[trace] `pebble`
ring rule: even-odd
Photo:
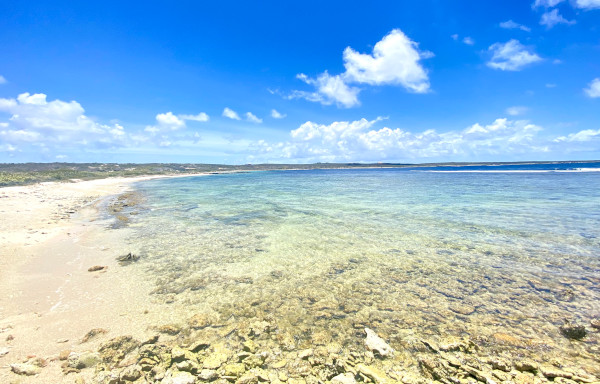
[[[212,381],[218,378],[218,375],[216,371],[211,369],[202,369],[199,374],[198,377],[203,381]]]
[[[216,352],[207,357],[203,362],[203,367],[207,369],[215,369],[219,368],[222,364],[226,362],[228,357],[227,354]]]
[[[356,384],[355,376],[350,373],[344,373],[336,376],[331,379],[331,383],[334,384]]]
[[[10,365],[12,372],[21,375],[31,376],[39,374],[41,371],[40,367],[37,366],[29,363],[18,363],[16,364],[12,364]]]

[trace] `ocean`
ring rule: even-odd
[[[600,316],[600,163],[575,163],[456,167],[306,170],[252,172],[154,180],[137,183],[136,188],[144,197],[144,208],[131,222],[130,246],[142,257],[136,265],[155,286],[151,299],[169,304],[175,313],[202,314],[205,329],[244,329],[283,351],[320,346],[363,350],[364,329],[369,327],[395,348],[405,366],[415,366],[425,344],[476,351],[479,355],[529,358],[538,361],[558,361],[597,371],[600,348],[598,333],[589,323]],[[581,341],[567,338],[560,327],[583,324],[588,334]],[[233,344],[233,338],[224,331],[220,336]]]

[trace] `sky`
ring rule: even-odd
[[[0,162],[179,162],[232,164],[262,163],[507,161],[600,159],[600,0],[461,1],[441,0],[401,1],[217,1],[13,1],[0,2]]]

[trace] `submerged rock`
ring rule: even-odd
[[[391,380],[382,371],[377,368],[363,364],[357,364],[356,368],[359,373],[370,379],[377,384],[386,384]]]
[[[367,348],[382,357],[393,355],[394,349],[390,346],[372,330],[368,328],[365,328],[366,335],[365,344]]]
[[[584,326],[578,325],[573,325],[567,322],[565,325],[561,326],[560,329],[561,334],[565,337],[569,339],[579,340],[583,338],[587,335],[587,332]]]
[[[123,359],[126,355],[134,349],[138,347],[140,343],[138,341],[134,340],[132,336],[121,336],[114,338],[103,344],[101,346],[99,350],[100,355],[103,361],[107,363],[113,364],[117,363]]]
[[[350,373],[344,373],[336,376],[331,379],[331,383],[334,384],[356,384],[356,380],[352,374]]]

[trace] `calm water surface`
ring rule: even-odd
[[[558,166],[533,166],[408,169],[374,169],[259,172],[157,180],[140,183],[137,188],[146,196],[148,209],[138,216],[132,226],[137,234],[130,241],[144,258],[140,265],[157,284],[152,299],[171,303],[174,311],[206,314],[216,328],[234,323],[238,328],[263,320],[276,324],[276,331],[269,336],[283,349],[337,343],[349,349],[363,342],[359,334],[365,326],[374,329],[402,354],[409,365],[418,340],[469,339],[488,354],[501,353],[526,355],[537,360],[556,358],[579,365],[598,366],[599,338],[589,321],[600,314],[600,172],[548,172]],[[559,327],[566,321],[583,324],[591,332],[582,342],[573,342],[560,335]]]

